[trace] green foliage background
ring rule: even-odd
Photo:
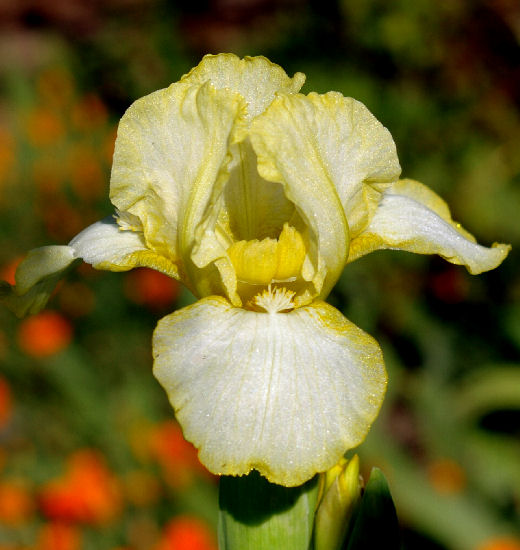
[[[360,100],[392,131],[405,176],[423,181],[448,200],[454,216],[484,244],[510,242],[514,251],[498,270],[476,277],[437,258],[380,251],[348,266],[329,301],[382,344],[390,376],[389,392],[381,415],[359,451],[364,471],[379,465],[388,477],[402,524],[404,548],[461,550],[498,549],[498,537],[517,536],[520,530],[520,279],[519,275],[520,213],[520,6],[510,1],[348,0],[322,3],[315,1],[219,0],[195,3],[148,0],[93,2],[59,0],[49,5],[35,1],[6,8],[0,20],[0,266],[6,266],[30,248],[50,243],[65,244],[80,228],[112,212],[108,199],[110,145],[118,119],[134,99],[177,80],[206,54],[230,50],[240,55],[265,55],[292,73],[298,70],[308,74],[304,92],[336,90]],[[38,488],[64,471],[64,459],[77,448],[97,448],[122,480],[129,471],[144,470],[164,483],[163,472],[153,464],[141,464],[130,443],[131,428],[172,418],[166,399],[151,373],[151,333],[159,317],[192,300],[185,292],[172,304],[147,307],[129,299],[129,275],[83,271],[69,275],[69,302],[56,295],[48,305],[72,323],[75,337],[65,349],[47,357],[31,357],[20,345],[19,320],[0,310],[0,371],[12,391],[12,413],[0,432],[3,480],[22,479],[37,503]],[[196,515],[215,526],[216,483],[198,474],[183,490],[169,486],[147,507],[126,500],[118,517],[105,526],[82,525],[82,548],[150,550],[169,519],[177,514]],[[24,524],[0,524],[0,548],[30,548],[38,528],[48,520],[38,506]],[[56,120],[35,129],[34,114],[50,107]],[[73,115],[78,104],[93,103],[83,122]]]

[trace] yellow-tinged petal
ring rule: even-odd
[[[0,286],[0,301],[20,317],[40,311],[46,304],[57,283],[69,266],[77,259],[82,259],[97,269],[116,271],[124,271],[137,267],[150,267],[177,279],[181,277],[178,272],[177,266],[168,259],[147,248],[142,233],[138,230],[122,230],[113,218],[109,217],[93,224],[85,229],[72,239],[68,246],[48,246],[32,250],[20,264],[15,275],[15,287],[3,282]]]
[[[290,280],[299,276],[306,253],[306,249],[304,241],[300,233],[293,227],[285,224],[281,233],[278,239],[277,254],[277,267],[274,278],[275,280],[280,281]]]
[[[218,224],[237,240],[243,240],[262,239],[267,237],[276,238],[285,222],[292,220],[295,213],[295,206],[285,195],[284,190],[281,184],[268,181],[259,175],[257,167],[257,157],[248,139],[230,148],[234,158],[230,170],[230,176],[224,191],[224,203],[218,219]]]
[[[220,240],[231,237],[235,240],[261,240],[267,237],[277,238],[284,223],[292,218],[295,206],[287,199],[280,184],[267,181],[258,174],[256,156],[246,135],[246,125],[240,133],[240,143],[231,146],[230,151],[233,158],[230,168],[229,180],[226,184],[223,205],[218,202],[220,190],[216,190],[211,201],[214,215],[201,229],[208,235],[220,234]],[[246,100],[248,121],[262,112],[272,101],[277,93],[289,94],[298,92],[306,79],[302,73],[297,73],[293,78],[289,78],[283,69],[264,57],[245,57],[243,60],[232,54],[206,55],[200,64],[183,77],[181,81],[196,84],[209,82],[217,89],[227,88],[238,93]],[[197,247],[193,252],[199,265],[199,251]]]
[[[226,88],[238,92],[246,101],[249,120],[264,111],[274,98],[276,93],[298,93],[305,81],[305,74],[297,73],[291,79],[279,65],[273,63],[263,56],[240,58],[233,54],[226,54],[212,55],[205,55],[200,63],[187,74],[182,77],[181,81],[190,83],[201,84],[208,81],[217,89]]]
[[[286,223],[281,232],[278,239],[266,238],[262,240],[240,241],[233,243],[227,252],[236,272],[238,280],[247,283],[257,285],[267,285],[273,282],[292,281],[300,276],[302,265],[305,258],[306,250],[303,238],[297,230]]]
[[[337,462],[346,450],[359,444],[364,438],[381,405],[386,385],[386,378],[381,351],[375,340],[351,323],[329,304],[318,302],[284,313],[277,313],[275,308],[269,313],[255,312],[233,307],[222,297],[208,297],[161,320],[153,336],[154,373],[166,390],[187,438],[198,448],[201,461],[214,473],[239,476],[255,468],[272,482],[288,486],[300,485],[317,472],[326,471]]]
[[[298,94],[278,96],[264,113],[254,120],[250,129],[250,138],[258,157],[258,171],[266,180],[283,183],[287,197],[296,205],[301,216],[314,234],[317,245],[311,257],[315,272],[309,274],[322,297],[326,296],[342,271],[348,252],[348,228],[354,234],[368,218],[371,203],[375,207],[380,188],[397,178],[400,170],[394,143],[389,133],[361,103],[333,92],[324,95],[312,94],[305,96]]]
[[[506,257],[510,249],[509,245],[494,243],[490,249],[477,244],[473,236],[452,220],[449,209],[445,202],[429,188],[418,182],[411,180],[401,180],[385,190],[377,209],[369,224],[359,236],[351,241],[350,262],[370,252],[380,249],[397,249],[422,254],[437,254],[452,263],[466,266],[470,273],[476,274],[496,268]]]
[[[75,256],[82,259],[97,269],[116,271],[126,271],[136,267],[148,267],[158,270],[171,277],[179,279],[180,277],[177,266],[168,258],[160,255],[147,247],[142,232],[137,230],[124,230],[111,216],[89,226],[72,239],[69,245],[75,250]]]
[[[34,314],[44,308],[57,283],[67,269],[77,257],[73,248],[69,246],[44,246],[30,251],[25,259],[20,263],[15,274],[16,285],[12,286],[2,281],[0,287],[0,302],[5,305],[19,317],[29,314]]]
[[[236,241],[228,250],[228,254],[232,262],[236,272],[238,280],[257,285],[267,285],[274,279],[277,266],[277,242],[275,239],[267,238],[260,241],[256,240],[250,241]]]
[[[111,181],[111,200],[120,211],[127,212],[140,220],[147,248],[175,263],[187,278],[186,282],[199,296],[207,292],[207,272],[203,268],[218,258],[223,258],[228,265],[226,282],[231,288],[217,290],[223,293],[234,294],[232,270],[224,248],[213,233],[206,232],[200,225],[206,216],[211,216],[210,202],[218,200],[228,175],[228,165],[231,158],[229,149],[234,133],[243,120],[246,104],[239,94],[227,89],[216,90],[210,83],[194,84],[188,80],[158,91],[136,101],[127,111],[121,120],[116,141]],[[196,267],[193,262],[192,249],[197,246]],[[217,267],[227,270],[221,262]]]

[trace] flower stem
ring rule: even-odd
[[[270,483],[255,471],[246,476],[238,477],[223,476],[220,481],[219,494],[219,550],[274,550],[278,548],[285,550],[308,550],[310,546],[318,488],[317,477],[298,487],[285,487]]]

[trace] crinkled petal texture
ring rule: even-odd
[[[274,483],[290,486],[300,485],[314,475],[333,466],[347,450],[359,444],[364,438],[381,405],[386,387],[386,376],[381,351],[375,340],[351,323],[329,304],[317,301],[288,313],[260,313],[233,307],[222,297],[208,297],[161,320],[156,328],[153,341],[154,373],[167,392],[186,437],[198,448],[201,461],[215,474],[242,475],[254,468]]]
[[[506,257],[510,249],[509,245],[495,243],[489,248],[477,244],[473,236],[452,220],[448,206],[440,197],[421,183],[411,180],[400,180],[385,190],[376,211],[367,227],[351,243],[349,262],[378,249],[397,249],[422,254],[437,254],[452,263],[466,266],[470,273],[476,274],[496,268]]]
[[[240,95],[227,89],[217,90],[209,83],[197,85],[180,82],[136,101],[127,111],[121,120],[116,142],[111,180],[111,200],[120,211],[137,217],[142,225],[144,242],[150,250],[176,264],[180,279],[198,289],[201,296],[208,292],[208,279],[200,270],[204,265],[195,266],[191,261],[191,251],[201,237],[197,231],[206,211],[213,191],[222,187],[227,178],[228,165],[231,158],[229,150],[235,128],[244,116],[245,103]],[[217,242],[213,241],[206,246],[214,248],[210,261],[222,253]],[[214,288],[220,294],[223,288]]]
[[[399,177],[400,168],[394,143],[390,134],[360,102],[335,92],[322,95],[312,93],[306,96],[300,94],[280,95],[251,125],[250,138],[258,158],[258,171],[264,179],[283,184],[286,195],[295,205],[314,237],[315,248],[310,250],[312,268],[308,263],[303,274],[305,279],[315,281],[317,293],[322,297],[327,295],[339,276],[345,264],[349,246],[349,230],[354,237],[360,226],[368,220],[369,212],[375,210],[381,189]]]
[[[205,55],[200,63],[187,74],[182,77],[181,81],[199,85],[209,81],[217,89],[228,89],[239,93],[245,100],[247,104],[247,118],[251,119],[263,112],[278,93],[290,94],[299,92],[305,81],[305,75],[301,73],[296,73],[293,78],[289,77],[282,68],[262,56],[240,58],[233,54],[225,54],[213,55]]]
[[[226,250],[229,244],[216,226],[224,200],[223,193],[237,159],[236,144],[245,139],[250,119],[267,107],[278,92],[291,93],[299,91],[305,77],[299,73],[290,79],[282,68],[261,57],[240,59],[230,54],[206,56],[199,65],[177,83],[136,101],[127,111],[120,122],[115,149],[111,183],[111,200],[122,213],[136,217],[140,221],[145,245],[155,254],[162,256],[176,265],[178,277],[199,296],[214,294],[226,295],[237,305],[241,305],[236,290],[236,277]]]

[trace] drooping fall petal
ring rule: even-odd
[[[150,267],[175,278],[179,278],[177,267],[167,258],[147,248],[141,231],[122,230],[114,219],[110,217],[92,224],[72,239],[68,246],[48,246],[31,250],[18,267],[15,276],[16,285],[12,286],[5,282],[0,282],[0,301],[20,317],[30,314],[35,314],[44,308],[57,283],[69,267],[75,260],[82,259],[96,268],[114,271],[126,271],[135,267]]]
[[[466,231],[457,223],[453,221],[448,207],[442,199],[427,187],[413,180],[400,180],[385,190],[377,209],[369,224],[360,235],[351,242],[350,262],[368,253],[381,249],[397,249],[422,254],[437,254],[452,263],[466,266],[470,273],[477,274],[496,268],[508,254],[511,246],[496,243],[490,248],[477,244],[473,236]]]
[[[161,320],[154,334],[154,373],[166,390],[187,439],[200,449],[199,458],[211,472],[239,476],[255,468],[272,482],[290,486],[301,484],[318,472],[326,470],[336,463],[346,450],[359,444],[364,438],[381,405],[386,385],[386,377],[381,352],[375,340],[344,318],[339,311],[323,302],[316,302],[287,313],[260,313],[233,307],[222,297],[208,297]]]
[[[109,217],[95,223],[85,229],[70,241],[69,245],[74,249],[75,256],[82,259],[97,269],[101,269],[113,271],[125,271],[137,267],[151,267],[168,275],[175,278],[179,278],[177,266],[170,259],[155,252],[147,247],[142,231],[130,230],[122,230],[113,218]]]
[[[19,317],[39,312],[45,306],[57,283],[67,269],[76,259],[73,248],[69,246],[46,246],[31,250],[18,267],[15,276],[16,285],[12,286],[6,282],[0,281],[0,301],[10,309]]]

